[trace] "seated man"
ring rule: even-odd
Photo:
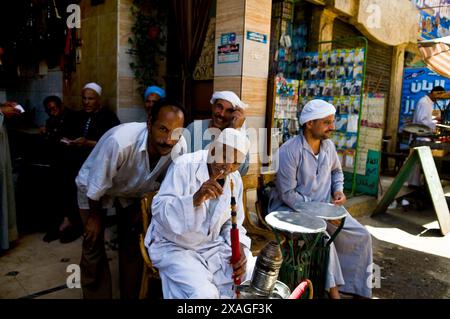
[[[208,150],[202,150],[179,157],[170,168],[152,205],[152,221],[147,233],[145,241],[152,262],[159,270],[162,282],[164,298],[230,298],[234,297],[233,284],[233,277],[239,277],[242,282],[251,277],[255,260],[250,251],[250,239],[243,228],[244,212],[242,199],[243,187],[240,175],[237,170],[248,152],[249,142],[245,135],[235,129],[227,128],[221,133]],[[231,222],[230,203],[232,195],[236,198],[237,224],[239,231],[241,258],[236,264],[230,264],[231,253],[231,241],[230,236]],[[230,186],[232,180],[234,185],[233,195]]]
[[[331,133],[334,129],[334,115],[336,111],[334,106],[322,100],[312,100],[305,105],[300,117],[302,132],[282,145],[279,150],[279,162],[276,180],[276,188],[272,190],[269,206],[269,211],[284,210],[296,211],[296,203],[305,202],[331,202],[337,205],[342,205],[347,201],[343,191],[344,177],[334,144],[329,138]],[[371,294],[371,289],[367,283],[367,279],[372,273],[372,252],[371,237],[368,231],[352,217],[348,214],[343,228],[331,246],[326,285],[325,289],[329,289],[331,298],[340,298],[339,291],[369,298]],[[335,224],[328,223],[327,231],[332,234],[337,228]]]
[[[233,128],[245,132],[245,118],[244,109],[248,106],[244,103],[243,103],[235,93],[231,91],[216,91],[213,95],[210,101],[212,105],[212,118],[205,120],[196,120],[187,126],[184,135],[189,147],[188,151],[191,152],[207,149],[210,144],[219,136],[220,132],[226,128]],[[249,166],[249,153],[239,168],[239,173],[243,176],[247,173]]]
[[[81,284],[85,298],[112,298],[111,277],[108,260],[105,252],[104,237],[106,208],[112,208],[115,202],[118,219],[119,264],[121,299],[138,298],[143,266],[143,262],[139,246],[139,237],[142,227],[140,219],[140,200],[145,193],[157,190],[173,158],[185,152],[186,146],[184,139],[180,138],[184,122],[184,110],[175,103],[161,99],[153,108],[147,123],[128,123],[117,126],[105,133],[81,168],[76,179],[78,190],[78,203],[85,230],[83,241],[81,263]]]

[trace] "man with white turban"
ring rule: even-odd
[[[197,120],[188,125],[184,132],[184,136],[188,144],[189,150],[191,152],[206,149],[225,128],[233,128],[245,132],[245,117],[244,110],[248,107],[233,91],[215,91],[210,101],[212,105],[212,118],[204,120]],[[244,161],[239,169],[239,173],[243,176],[247,173],[249,166],[249,156],[248,154],[245,161]]]
[[[232,298],[235,294],[233,290],[233,277],[240,277],[241,282],[251,278],[255,260],[250,251],[251,241],[243,227],[244,211],[242,199],[243,187],[241,178],[237,170],[248,152],[249,142],[244,133],[231,128],[225,128],[209,149],[186,154],[178,158],[170,168],[152,205],[152,220],[144,242],[148,248],[150,257],[155,267],[159,269],[162,285],[164,298],[192,298],[196,299],[211,298]],[[231,252],[230,230],[231,226],[231,196],[235,197],[241,254],[241,258],[236,264],[230,264]],[[232,180],[234,186],[232,195],[230,185]]]
[[[269,211],[276,211],[284,210],[293,211],[299,210],[298,203],[309,202],[317,202],[332,203],[336,205],[343,205],[346,200],[343,190],[344,178],[340,162],[334,144],[329,138],[334,128],[334,115],[336,111],[333,105],[322,100],[312,100],[305,105],[300,116],[302,131],[299,135],[289,140],[280,147],[278,158],[279,162],[276,180],[276,188],[272,190],[269,205]],[[330,256],[325,287],[329,292],[331,298],[340,298],[339,291],[359,296],[371,298],[371,289],[368,278],[372,275],[372,251],[371,238],[369,232],[351,216],[347,214],[343,228],[330,247]],[[336,223],[327,223],[327,232],[331,234],[337,230]]]

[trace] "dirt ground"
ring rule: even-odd
[[[384,214],[374,217],[366,216],[356,218],[372,233],[373,253],[374,263],[380,267],[380,286],[373,289],[373,298],[386,299],[443,299],[450,298],[450,234],[442,236],[433,207],[426,199],[419,206],[413,197],[408,199],[411,205],[405,206],[398,205],[398,208],[390,209]],[[260,247],[264,247],[264,242],[254,243]]]
[[[412,205],[389,210],[386,214],[374,217],[363,217],[358,220],[372,232],[374,263],[381,267],[381,287],[373,290],[374,298],[391,299],[417,298],[436,299],[450,298],[450,233],[443,237],[438,227],[437,217],[430,203],[424,209],[418,210]],[[413,204],[413,199],[407,199]]]

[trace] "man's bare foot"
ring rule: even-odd
[[[66,217],[64,217],[64,219],[62,223],[59,227],[59,231],[62,232],[67,228],[71,226],[72,226],[72,224],[68,218]]]

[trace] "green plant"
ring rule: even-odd
[[[164,1],[151,1],[150,6],[148,1],[135,0],[131,10],[133,16],[135,20],[132,29],[133,36],[128,39],[128,43],[132,45],[131,53],[135,56],[134,62],[130,62],[130,66],[134,73],[135,78],[138,80],[139,86],[138,90],[141,97],[147,86],[153,84],[161,85],[157,78],[159,66],[159,61],[161,56],[165,55],[165,45],[167,40],[164,31],[164,24],[166,23]]]

